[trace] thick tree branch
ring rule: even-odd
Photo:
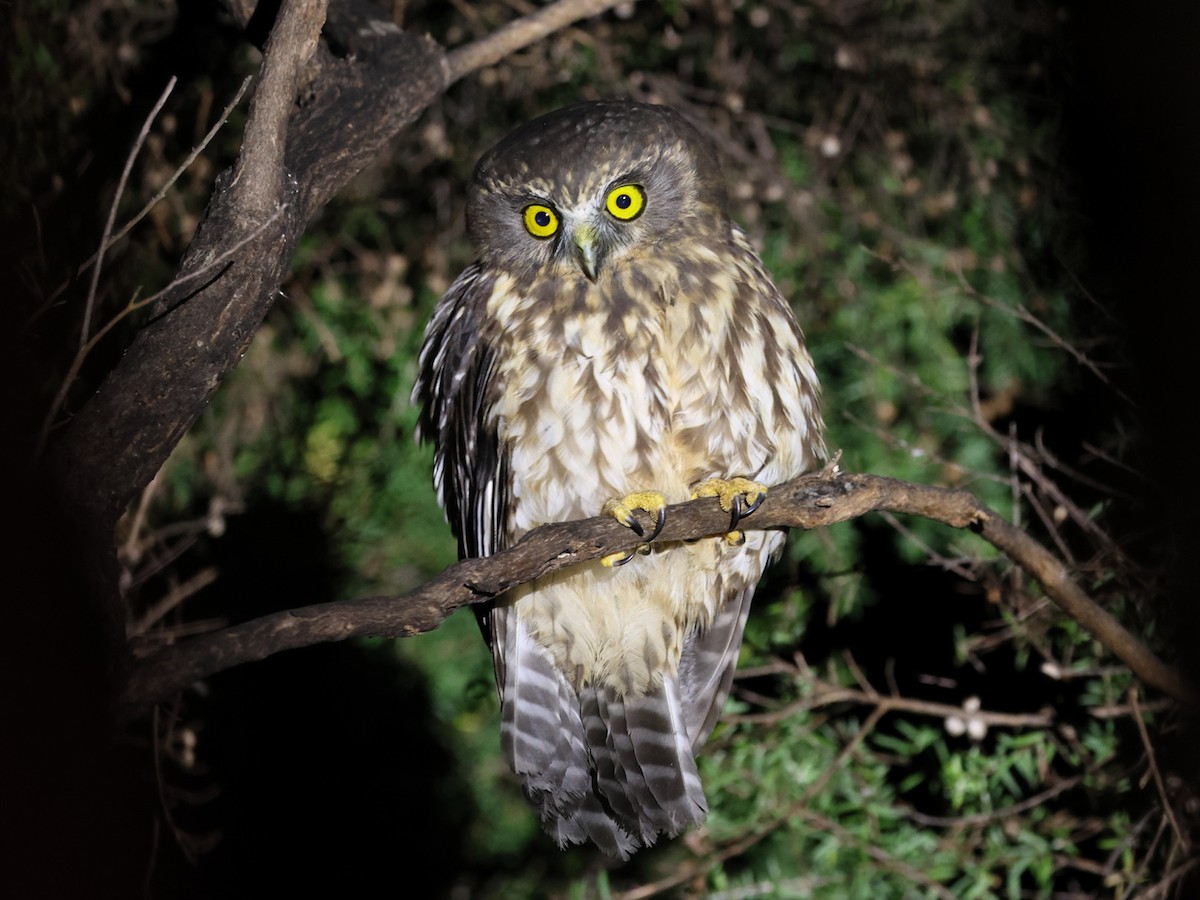
[[[100,387],[51,444],[44,464],[59,494],[60,516],[86,551],[78,566],[89,586],[88,596],[116,668],[124,663],[124,611],[117,593],[113,535],[119,515],[156,473],[242,356],[277,294],[302,231],[329,198],[369,162],[444,89],[444,53],[430,41],[405,35],[389,23],[370,29],[346,10],[359,11],[351,0],[335,0],[325,30],[339,33],[348,55],[337,59],[319,41],[329,0],[285,0],[265,47],[262,69],[248,115],[242,151],[235,167],[219,176],[207,213],[182,262],[179,274],[155,309],[155,316],[141,331]]]
[[[326,2],[291,0],[283,4],[265,50],[263,67],[250,108],[242,152],[234,169],[219,178],[209,210],[181,265],[177,288],[161,302],[158,316],[144,327],[95,396],[81,409],[52,449],[50,463],[57,469],[72,517],[92,524],[96,534],[110,533],[120,513],[156,472],[242,355],[278,292],[300,234],[323,204],[441,92],[445,57],[433,43],[403,34],[392,26],[354,31],[354,55],[341,60],[316,49],[326,11]],[[261,228],[233,260],[198,283],[186,278]],[[336,5],[328,28],[337,30]]]
[[[372,596],[344,602],[317,604],[274,614],[159,650],[138,665],[121,698],[128,713],[137,714],[197,680],[242,663],[259,660],[282,650],[365,635],[412,635],[437,628],[454,609],[493,598],[514,586],[565,567],[635,547],[639,538],[607,516],[544,526],[529,533],[517,545],[491,557],[462,561],[404,597]],[[925,486],[879,476],[838,473],[835,462],[823,472],[806,475],[774,488],[743,528],[819,528],[879,510],[922,516],[959,528],[970,528],[1003,552],[1042,585],[1048,595],[1127,665],[1145,683],[1184,703],[1196,704],[1195,690],[1071,581],[1065,567],[1036,541],[1007,523],[968,492]],[[659,544],[722,533],[729,528],[729,516],[711,499],[670,506]]]

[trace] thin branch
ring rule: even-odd
[[[142,616],[130,626],[129,632],[131,636],[144,636],[154,626],[185,600],[217,580],[218,574],[216,567],[210,566],[202,569],[184,582],[173,587]]]
[[[1084,781],[1084,775],[1078,775],[1059,782],[1045,790],[1016,803],[988,812],[956,817],[948,817],[929,815],[912,808],[904,808],[904,815],[919,824],[931,827],[960,828],[982,825],[1019,815],[1044,804],[1061,794],[1076,787]]]
[[[455,49],[447,55],[448,66],[447,87],[474,71],[496,64],[508,55],[542,39],[578,20],[598,15],[629,0],[560,0],[505,25],[485,37]]]
[[[1048,710],[1036,713],[1008,713],[966,709],[962,706],[880,693],[864,682],[863,689],[828,684],[809,676],[808,680],[815,683],[816,689],[809,695],[770,712],[733,715],[724,718],[731,723],[769,723],[788,718],[801,711],[841,703],[852,703],[876,707],[871,715],[898,711],[945,720],[955,717],[962,719],[974,719],[989,727],[1045,729],[1056,722],[1053,713]]]
[[[204,137],[192,150],[150,200],[113,235],[103,242],[99,250],[79,266],[77,275],[81,274],[114,245],[124,237],[163,199],[178,180],[212,141],[241,101],[253,80],[253,76],[247,76],[233,97]],[[60,288],[56,295],[64,289]]]
[[[1021,303],[1012,306],[996,301],[974,288],[966,278],[963,271],[956,267],[954,271],[962,290],[967,294],[987,306],[1012,316],[1042,332],[1056,346],[1070,354],[1081,365],[1088,369],[1100,381],[1122,399],[1129,403],[1134,403],[1127,394],[1113,384],[1096,363],[1080,350],[1057,333],[1040,318],[1032,313]]]
[[[89,341],[90,323],[95,302],[104,254],[109,244],[119,204],[124,192],[135,160],[149,134],[151,126],[169,97],[177,82],[177,78],[172,75],[158,100],[148,115],[128,155],[111,204],[93,270],[86,299],[79,344],[81,352]]]
[[[1134,718],[1147,755],[1148,763],[1159,797],[1160,802],[1178,843],[1186,851],[1190,845],[1178,822],[1161,773],[1140,705],[1137,686],[1132,686],[1129,692],[1130,703],[1134,710]]]
[[[1200,857],[1193,857],[1180,864],[1173,869],[1159,882],[1138,896],[1143,900],[1157,900],[1157,898],[1166,898],[1171,895],[1176,882],[1200,865]]]
[[[547,525],[530,532],[514,546],[489,558],[464,560],[404,597],[377,596],[308,606],[270,615],[166,648],[136,665],[121,700],[129,712],[136,713],[208,675],[288,649],[368,635],[412,635],[437,628],[456,608],[493,599],[515,586],[564,568],[638,546],[639,537],[607,517]],[[809,529],[823,527],[879,510],[922,516],[959,528],[971,528],[1041,583],[1047,594],[1146,683],[1183,703],[1197,704],[1195,690],[1178,671],[1164,663],[1072,581],[1064,565],[1031,537],[1017,530],[966,491],[937,488],[872,475],[839,473],[834,460],[826,469],[775,487],[745,527],[760,529],[786,527]],[[659,542],[663,544],[727,532],[728,516],[713,499],[671,505]]]

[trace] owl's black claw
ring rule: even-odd
[[[766,495],[767,487],[741,476],[730,479],[712,478],[699,483],[692,491],[692,498],[711,497],[718,497],[722,509],[730,512],[730,525],[725,538],[730,545],[738,546],[745,542],[745,535],[737,529],[738,523],[758,509]],[[752,502],[747,502],[750,497],[754,498]]]
[[[735,531],[739,522],[743,515],[742,510],[742,494],[734,494],[730,506],[731,517],[729,531],[731,533]]]
[[[623,554],[614,554],[604,557],[601,561],[604,566],[612,568],[618,567],[624,565],[634,558],[638,551],[634,550]]]
[[[657,508],[655,525],[650,535],[646,537],[646,541],[650,542],[656,539],[661,532],[665,524],[666,518],[666,507]],[[641,532],[637,532],[641,537]]]
[[[620,498],[613,498],[603,504],[601,515],[610,515],[617,521],[648,542],[654,540],[659,534],[664,526],[666,501],[661,493],[653,491],[632,492]],[[633,513],[636,508],[655,514],[656,520],[652,533],[647,537],[644,528]],[[607,566],[623,565],[631,559],[633,554],[616,553],[603,558],[602,563]],[[641,552],[649,552],[648,548]]]

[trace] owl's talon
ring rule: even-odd
[[[649,553],[649,548],[648,543],[656,539],[661,532],[666,522],[666,514],[665,497],[664,499],[664,505],[658,508],[656,516],[656,520],[654,528],[650,535],[646,538],[647,544],[643,545],[646,549],[645,553]]]
[[[766,492],[765,489],[757,495],[753,501],[741,514],[743,518],[750,515],[760,507],[766,496]]]
[[[631,492],[623,497],[611,499],[605,502],[601,510],[601,515],[611,515],[620,523],[629,528],[639,537],[644,537],[647,542],[654,540],[661,531],[665,523],[666,509],[666,499],[661,493],[654,491]],[[646,537],[644,528],[633,513],[636,508],[654,514],[656,518],[655,526],[650,534]]]
[[[729,532],[724,536],[730,545],[739,546],[745,542],[745,535],[736,528],[740,521],[754,512],[761,504],[767,493],[767,488],[761,484],[742,477],[737,477],[730,479],[711,478],[699,483],[692,492],[693,499],[707,497],[718,497],[721,508],[731,514]]]
[[[726,539],[729,540],[730,535],[737,533],[736,529],[739,522],[742,517],[742,494],[735,494],[732,499],[730,512],[731,516],[729,532]]]
[[[600,561],[603,566],[610,568],[620,567],[632,560],[637,551],[632,551],[618,552],[602,557]]]

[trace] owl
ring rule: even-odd
[[[731,219],[715,148],[680,114],[667,107],[617,100],[575,104],[520,126],[479,159],[467,202],[467,229],[478,257],[450,286],[427,327],[413,399],[421,408],[418,436],[433,443],[436,489],[464,558],[495,554],[540,525],[609,513],[641,535],[640,552],[579,564],[509,591],[479,614],[491,650],[501,706],[501,747],[546,829],[562,846],[590,841],[617,858],[703,821],[708,807],[694,757],[711,732],[730,689],[753,592],[767,563],[782,549],[782,531],[737,529],[768,487],[815,468],[825,456],[817,379],[800,327],[742,230]],[[655,542],[665,505],[715,495],[731,514],[730,532],[690,542]],[[647,532],[634,513],[640,508],[659,523]]]

